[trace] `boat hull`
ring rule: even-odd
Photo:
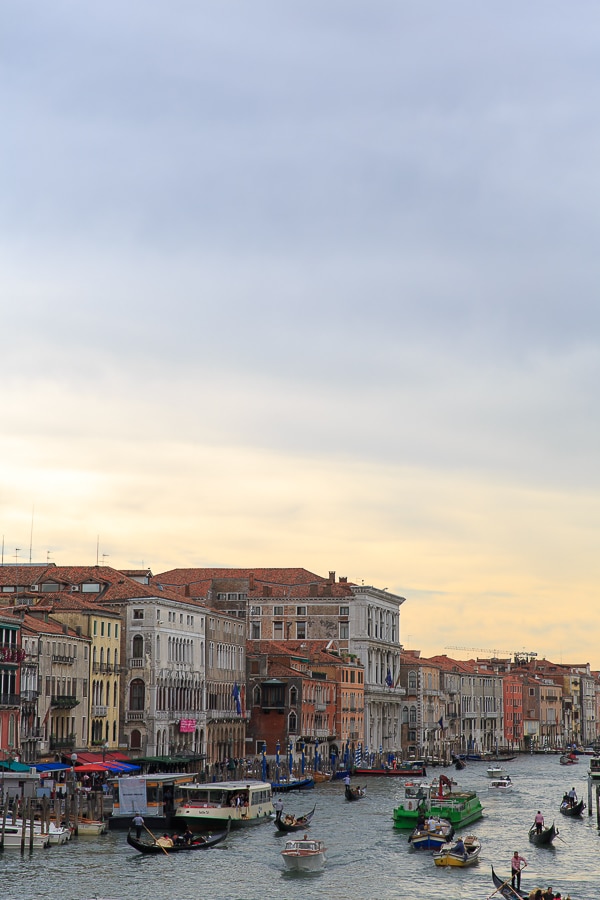
[[[287,870],[298,872],[314,872],[321,871],[324,867],[326,859],[326,849],[323,841],[293,840],[286,842],[285,848],[282,852],[282,857]]]
[[[165,847],[155,842],[151,843],[139,840],[129,833],[127,836],[127,843],[139,852],[146,855],[171,855],[172,853],[191,852],[198,850],[205,850],[218,844],[226,839],[229,832],[226,830],[206,837],[203,841],[195,841],[191,844],[175,845],[171,847]]]
[[[447,867],[458,867],[463,868],[472,866],[477,864],[481,850],[480,842],[476,838],[472,837],[465,839],[464,843],[465,847],[465,852],[459,854],[454,851],[455,844],[449,844],[444,847],[438,852],[433,854],[434,862],[436,866]]]
[[[549,827],[544,829],[539,833],[536,832],[535,825],[529,831],[529,840],[536,846],[546,846],[551,844],[554,838],[558,833],[554,823]]]
[[[577,817],[581,816],[586,805],[583,800],[582,800],[572,806],[564,803],[560,805],[560,812],[564,815],[568,817]]]
[[[402,804],[394,809],[393,816],[395,829],[411,829],[415,827],[420,812],[422,812],[448,820],[456,828],[470,824],[480,819],[483,815],[483,808],[475,792],[465,791],[447,795],[443,798],[431,798],[431,800],[423,800],[420,805],[414,801],[410,801],[411,808],[407,808]]]

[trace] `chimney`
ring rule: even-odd
[[[330,571],[329,573],[329,577],[328,581],[332,584],[335,583],[335,571]]]
[[[340,576],[339,579],[339,583],[344,584],[346,584],[348,579],[347,580],[347,576]]]
[[[184,595],[185,597],[189,597],[190,595],[190,588],[189,584],[186,584],[184,588]]]
[[[65,635],[68,634],[68,625],[64,624],[63,623],[62,628],[63,632]]]
[[[252,591],[254,590],[254,573],[250,571],[249,576],[249,590]]]

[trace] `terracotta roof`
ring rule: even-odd
[[[183,568],[173,569],[153,576],[152,582],[162,584],[166,587],[180,591],[187,587],[194,597],[207,597],[208,591],[212,590],[214,581],[253,581],[254,588],[244,585],[249,597],[264,597],[264,587],[270,588],[269,596],[286,598],[293,597],[310,597],[310,585],[316,585],[321,588],[325,585],[332,590],[334,596],[352,596],[350,582],[330,581],[328,577],[320,576],[305,569],[296,567],[288,568],[235,568],[218,567],[214,568]]]
[[[49,617],[47,622],[44,618],[26,614],[21,623],[23,631],[32,634],[50,634],[61,635],[65,637],[76,638],[84,640],[91,640],[87,637],[80,634],[75,630]]]

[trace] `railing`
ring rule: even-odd
[[[52,662],[55,663],[65,664],[69,665],[73,665],[76,660],[75,657],[55,654],[52,654]]]
[[[145,718],[145,711],[128,711],[126,714],[126,722],[137,721],[143,721]]]
[[[50,750],[70,749],[74,747],[76,742],[76,735],[71,734],[64,738],[57,738],[54,736],[50,736]]]
[[[19,664],[24,660],[26,655],[24,650],[13,643],[2,643],[0,646],[0,662],[12,664]]]
[[[72,709],[81,702],[73,695],[63,695],[55,696],[57,695],[51,697],[51,707],[62,709]]]
[[[117,674],[122,671],[122,667],[118,664],[102,663],[94,662],[92,665],[92,669],[94,673]],[[139,662],[143,665],[143,660]]]
[[[144,668],[144,658],[130,658],[128,661],[129,668]]]
[[[322,712],[326,710],[326,704],[322,702],[316,702],[315,705],[315,711],[320,712]]]
[[[20,695],[22,703],[34,701],[38,699],[39,695],[39,691],[35,690],[22,690]]]
[[[0,694],[0,706],[17,707],[20,705],[20,695],[8,693]]]
[[[92,705],[92,717],[103,717],[107,716],[108,710],[107,706]]]
[[[227,720],[232,719],[242,721],[247,721],[250,717],[250,713],[248,712],[238,715],[234,709],[230,710],[216,710],[206,709],[206,717],[207,721],[216,720]],[[198,713],[196,711],[194,714],[190,714],[190,717],[197,717]],[[182,713],[180,717],[185,717]]]

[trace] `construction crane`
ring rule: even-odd
[[[454,646],[446,646],[444,649],[467,651],[474,652],[483,652],[492,654],[492,658],[497,658],[497,654],[506,654],[516,658],[525,659],[528,661],[538,656],[537,652],[520,650],[513,650],[482,648],[476,647]]]

